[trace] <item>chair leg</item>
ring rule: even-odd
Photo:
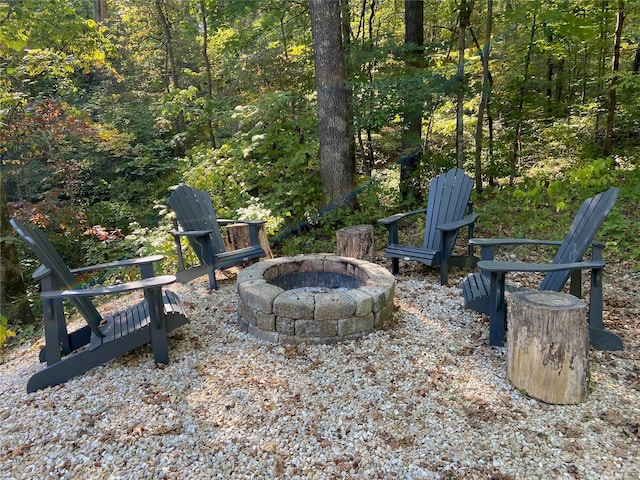
[[[391,262],[392,266],[392,273],[393,275],[397,275],[399,272],[399,259],[397,258],[392,258]]]
[[[111,360],[131,350],[131,347],[125,342],[114,342],[107,348],[101,346],[93,350],[86,349],[70,355],[61,361],[43,368],[30,377],[27,384],[27,392],[30,393],[40,389],[64,383],[71,379]]]
[[[491,346],[503,346],[506,326],[506,308],[504,296],[505,288],[505,275],[492,272],[490,279],[489,304],[490,311],[489,316],[490,337],[489,342]]]
[[[448,283],[448,276],[449,264],[448,260],[442,260],[440,264],[440,279],[441,285],[447,285]]]
[[[218,290],[217,280],[216,279],[215,272],[215,268],[211,267],[208,272],[209,284],[210,289],[214,290]]]
[[[145,290],[145,298],[148,304],[150,320],[151,342],[155,364],[163,364],[167,365],[169,361],[167,331],[166,318],[163,306],[162,292],[160,288]]]
[[[589,310],[589,332],[590,342],[593,347],[599,350],[617,351],[623,349],[623,344],[621,339],[613,333],[605,330],[602,318],[603,305],[602,294],[602,269],[592,269],[591,274],[590,299]]]

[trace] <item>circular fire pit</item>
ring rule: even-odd
[[[274,343],[332,343],[359,338],[380,327],[392,317],[395,279],[385,268],[363,260],[326,254],[285,257],[255,263],[239,273],[237,279],[238,307],[238,323],[243,330],[258,338]]]

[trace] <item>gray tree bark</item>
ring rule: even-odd
[[[484,114],[485,108],[489,106],[489,100],[492,88],[492,84],[489,66],[489,59],[491,44],[493,0],[487,0],[487,15],[484,45],[481,51],[481,55],[483,70],[481,100],[478,108],[475,144],[475,187],[478,192],[483,192],[482,157],[483,135]]]
[[[415,199],[422,200],[416,174],[422,158],[421,151],[421,135],[422,131],[423,99],[415,96],[415,92],[407,92],[404,102],[404,112],[402,138],[402,147],[405,160],[401,162],[400,185],[400,192],[403,200],[408,200],[412,195]],[[421,58],[424,46],[424,2],[420,0],[405,0],[405,32],[406,62],[410,69],[419,68],[421,64]]]
[[[463,168],[464,158],[464,101],[466,82],[465,83],[464,69],[466,42],[466,31],[470,24],[470,18],[473,7],[473,1],[461,0],[459,7],[458,30],[458,65],[457,74],[458,86],[456,108],[456,163],[458,168]]]
[[[622,31],[625,17],[624,10],[624,0],[618,0],[618,6],[617,19],[615,31],[614,50],[612,61],[612,75],[609,90],[609,98],[606,125],[606,130],[603,153],[605,157],[611,155],[613,148],[613,132],[616,106],[617,102],[616,98],[617,76],[619,69],[621,50],[621,43]]]
[[[93,0],[93,12],[94,20],[99,23],[104,21],[107,17],[107,0]]]
[[[316,79],[319,129],[320,157],[320,173],[328,204],[336,206],[345,202],[351,209],[356,207],[356,198],[351,194],[355,191],[354,172],[354,164],[350,156],[347,98],[345,83],[345,70],[342,39],[341,6],[339,0],[310,0],[310,9]]]

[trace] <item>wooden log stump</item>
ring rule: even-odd
[[[229,250],[235,250],[251,246],[249,227],[247,223],[234,223],[226,226],[226,232],[223,239],[225,243],[225,247]],[[265,251],[267,260],[273,258],[273,257],[264,227],[264,224],[260,228],[258,235],[259,241]]]
[[[533,291],[508,294],[507,364],[508,378],[515,387],[532,397],[553,404],[575,404],[584,401],[588,395],[589,379],[589,368],[588,364],[589,342],[585,303],[576,297],[563,293],[548,291]]]
[[[357,258],[373,262],[374,258],[374,230],[372,225],[355,225],[357,226],[346,227],[338,230],[336,234],[337,254],[340,256]]]

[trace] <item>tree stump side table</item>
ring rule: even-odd
[[[235,250],[251,246],[250,238],[249,225],[241,222],[227,225],[223,240],[225,243],[225,247],[230,250]],[[262,225],[258,233],[258,238],[261,245],[265,251],[267,260],[273,258],[273,256],[264,226]]]
[[[336,232],[337,255],[347,257],[351,257],[366,260],[370,262],[374,261],[375,246],[374,245],[374,230],[372,225],[364,224],[342,228]]]
[[[589,367],[588,363],[589,343],[588,328],[586,316],[586,304],[581,300],[571,295],[550,291],[533,291],[508,294],[507,364],[508,378],[515,387],[532,397],[551,404],[577,404],[587,399],[589,383]]]

